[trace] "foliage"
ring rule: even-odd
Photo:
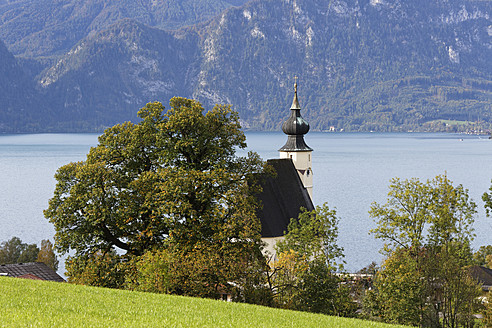
[[[490,192],[488,193],[484,193],[482,197],[482,198],[485,203],[485,207],[487,216],[491,216],[490,215],[492,211],[492,186],[489,188]]]
[[[473,255],[473,264],[476,265],[483,266],[487,266],[492,269],[492,245],[488,245],[486,246],[481,246]]]
[[[304,327],[391,328],[402,327],[353,319],[333,317],[311,313],[287,311],[246,304],[234,304],[213,300],[117,290],[22,279],[14,279],[0,276],[0,294],[5,301],[0,308],[1,323],[8,327],[22,327],[26,326],[45,327],[206,327]]]
[[[278,306],[286,308],[342,316],[350,316],[354,315],[356,308],[349,294],[350,289],[343,285],[340,277],[335,274],[335,270],[344,268],[342,264],[336,262],[343,257],[343,249],[337,245],[339,219],[335,210],[330,210],[326,203],[312,211],[303,210],[297,218],[292,218],[285,239],[278,242],[276,246],[277,258],[271,265],[272,267],[268,277],[268,282]]]
[[[172,98],[167,113],[161,103],[151,103],[138,112],[143,121],[136,124],[127,122],[108,129],[99,138],[99,145],[91,149],[85,162],[71,163],[60,168],[56,173],[57,187],[45,215],[55,226],[56,247],[62,252],[76,250],[70,261],[68,276],[74,281],[102,286],[120,287],[121,278],[119,273],[114,276],[109,272],[124,259],[135,266],[117,267],[123,273],[129,271],[132,276],[127,279],[127,286],[133,289],[168,291],[175,294],[217,297],[221,288],[230,289],[231,282],[238,281],[249,263],[260,263],[263,258],[260,252],[260,223],[256,216],[257,202],[253,195],[258,188],[250,178],[263,170],[263,163],[257,154],[249,153],[247,158],[235,156],[236,148],[246,148],[244,133],[240,129],[239,116],[227,106],[218,105],[206,113],[199,102],[183,98]],[[155,282],[148,281],[150,274],[164,264],[165,269]],[[115,247],[127,252],[119,256],[110,255]]]
[[[370,211],[371,216],[377,219],[377,228],[372,230],[376,237],[386,241],[384,251],[387,257],[381,269],[377,274],[374,285],[375,291],[369,293],[366,302],[367,311],[371,317],[378,317],[384,321],[429,327],[468,327],[474,323],[472,315],[478,308],[477,300],[481,290],[478,285],[469,275],[467,268],[472,262],[472,253],[469,245],[473,237],[472,225],[476,211],[476,204],[469,199],[468,191],[460,185],[455,187],[447,177],[442,175],[423,183],[416,179],[405,180],[393,179],[390,189],[388,202],[384,205],[373,204]]]
[[[492,327],[492,293],[488,292],[487,296],[484,301],[484,306],[482,314],[483,316],[483,323],[485,327]]]
[[[140,257],[132,259],[133,263],[129,263],[128,267],[130,272],[126,273],[124,288],[130,290],[159,293],[169,293],[170,285],[170,262],[171,264],[170,256],[167,250],[163,249],[164,250],[149,251]]]
[[[41,248],[37,256],[37,262],[42,262],[44,263],[55,271],[57,271],[59,262],[55,253],[53,244],[48,240],[42,240],[41,243]]]
[[[2,242],[0,245],[0,264],[7,264],[22,263],[35,262],[37,258],[39,252],[39,248],[34,244],[30,244],[22,243],[21,239],[17,237],[12,237],[10,240]]]
[[[127,273],[125,279],[125,288],[133,290],[213,298],[218,298],[223,294],[231,294],[239,301],[250,302],[259,302],[259,304],[270,305],[267,301],[251,294],[260,292],[264,297],[268,294],[261,293],[262,287],[258,282],[252,287],[249,283],[251,278],[249,271],[261,272],[258,261],[264,258],[254,254],[245,254],[239,247],[235,249],[226,245],[216,244],[212,245],[204,244],[197,244],[192,251],[182,249],[178,247],[171,247],[147,252],[142,256],[134,258],[126,265]],[[243,288],[249,288],[246,292]]]
[[[389,198],[386,204],[382,205],[373,203],[369,212],[370,216],[377,219],[377,228],[371,230],[375,237],[386,241],[385,250],[389,252],[392,248],[401,247],[408,249],[413,248],[418,251],[424,244],[435,245],[441,245],[453,240],[467,245],[474,237],[471,225],[474,220],[473,216],[477,212],[475,203],[469,199],[468,190],[461,185],[454,187],[446,175],[441,175],[424,183],[417,179],[401,180],[397,178],[391,180],[390,190],[388,194]]]
[[[322,206],[318,206],[312,211],[302,210],[298,218],[292,218],[288,226],[288,232],[285,236],[285,240],[277,242],[277,251],[281,253],[288,250],[291,250],[300,254],[310,260],[319,260],[326,263],[330,270],[343,269],[342,263],[336,263],[339,259],[343,258],[343,249],[337,245],[339,219],[336,215],[336,210],[330,210],[326,202]]]
[[[87,253],[83,255],[75,256],[69,256],[66,261],[65,264],[67,280],[70,283],[111,288],[121,288],[123,285],[125,274],[123,267],[122,269],[121,257],[117,255],[114,251],[106,252],[97,251],[91,254]]]
[[[365,306],[369,311],[370,316],[379,318],[386,322],[398,323],[408,325],[419,325],[422,315],[422,296],[425,291],[425,287],[421,282],[421,276],[417,267],[417,263],[407,250],[399,249],[393,252],[392,256],[386,259],[383,264],[381,270],[377,273],[374,284],[377,289],[369,292],[367,297]]]

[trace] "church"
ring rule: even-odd
[[[275,257],[275,245],[286,234],[291,218],[297,218],[303,207],[309,211],[314,209],[312,198],[313,192],[312,149],[304,142],[304,135],[309,132],[309,124],[301,116],[301,108],[297,97],[297,81],[294,85],[294,98],[290,110],[290,117],[282,124],[282,130],[287,136],[287,141],[284,146],[279,149],[280,159],[270,159],[266,162],[277,172],[275,176],[266,175],[259,181],[263,191],[257,196],[263,206],[258,213],[261,223],[261,230],[262,239],[266,244],[265,252],[272,257]]]

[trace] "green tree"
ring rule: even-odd
[[[337,245],[339,219],[335,210],[330,210],[326,203],[312,211],[302,211],[297,218],[291,219],[285,239],[276,244],[278,259],[273,265],[270,281],[278,305],[282,307],[304,311],[317,312],[333,315],[348,316],[354,315],[356,308],[349,294],[350,289],[342,284],[341,278],[335,274],[336,270],[343,270],[343,249]]]
[[[482,196],[482,198],[485,203],[485,207],[487,216],[491,216],[490,215],[492,211],[492,185],[489,189],[489,193],[484,193]]]
[[[300,213],[298,218],[292,218],[288,226],[288,232],[285,236],[284,240],[277,243],[277,250],[280,252],[292,250],[311,260],[319,260],[326,263],[330,270],[336,270],[342,268],[343,249],[337,245],[339,219],[336,215],[336,210],[330,210],[326,203],[321,206],[317,206],[315,210],[311,211],[304,210]]]
[[[36,260],[39,250],[39,248],[34,244],[29,244],[23,243],[21,239],[17,237],[12,237],[11,239],[0,244],[0,264],[4,264],[25,263],[37,261]]]
[[[17,263],[25,263],[34,262],[37,260],[38,254],[40,250],[36,244],[25,244],[25,246],[22,252],[17,260]]]
[[[416,179],[405,180],[393,179],[390,186],[389,199],[385,205],[373,204],[369,214],[377,220],[377,227],[371,231],[378,238],[383,239],[386,243],[383,250],[388,257],[375,278],[375,291],[369,297],[372,308],[372,315],[376,315],[389,322],[435,327],[456,327],[469,325],[472,321],[471,314],[476,305],[476,299],[479,292],[477,283],[469,277],[466,267],[471,264],[472,256],[470,243],[474,236],[472,226],[476,212],[476,204],[468,197],[468,191],[460,185],[455,187],[445,174],[423,183]]]
[[[371,230],[375,237],[385,241],[385,250],[391,251],[394,247],[412,248],[417,249],[426,244],[440,245],[452,240],[459,241],[466,244],[474,237],[472,227],[477,205],[469,199],[468,191],[460,185],[454,187],[446,175],[441,175],[424,183],[417,179],[401,180],[397,178],[391,180],[388,202],[383,205],[373,203],[369,212],[370,216],[376,219],[377,228]]]
[[[488,245],[484,246],[481,246],[477,251],[473,253],[473,263],[474,265],[485,266],[489,266],[492,258],[492,245]]]
[[[55,253],[53,244],[48,240],[42,240],[41,243],[41,247],[38,254],[37,253],[37,257],[36,261],[44,263],[55,271],[59,270],[58,269],[59,262]]]
[[[98,251],[91,253],[86,253],[76,256],[69,256],[65,262],[66,274],[69,283],[79,284],[110,288],[123,288],[127,267],[126,263],[122,261],[122,257],[116,254],[115,250],[111,250],[106,252]]]
[[[255,185],[247,182],[254,175],[263,171],[263,163],[257,154],[251,153],[246,157],[237,157],[236,149],[246,147],[244,134],[241,130],[237,113],[232,111],[229,106],[217,105],[206,113],[199,102],[183,98],[172,98],[167,113],[161,103],[150,103],[139,111],[140,122],[136,124],[127,122],[108,129],[99,138],[99,144],[88,153],[86,161],[68,164],[60,168],[56,173],[57,187],[44,215],[54,224],[56,247],[62,253],[75,250],[74,258],[87,254],[106,253],[115,247],[125,251],[124,257],[141,256],[147,252],[164,248],[172,248],[173,256],[178,256],[185,264],[198,249],[211,258],[217,254],[222,256],[219,262],[223,264],[220,278],[210,276],[206,284],[213,285],[234,281],[239,274],[240,266],[231,264],[251,254],[258,254],[260,239],[260,223],[256,216]],[[188,289],[185,294],[194,293]]]

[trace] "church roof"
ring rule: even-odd
[[[5,275],[11,277],[26,278],[31,279],[35,279],[35,277],[40,280],[44,280],[62,282],[66,281],[53,270],[44,263],[40,262],[33,262],[29,263],[8,264],[0,265],[0,275]]]
[[[276,173],[276,175],[263,174],[260,179],[260,184],[263,190],[257,197],[262,202],[262,208],[257,212],[261,222],[262,230],[262,237],[277,237],[285,235],[291,218],[297,218],[300,212],[302,207],[310,211],[314,209],[312,201],[306,189],[303,185],[292,161],[289,157],[284,159],[271,159],[266,162],[272,166]]]
[[[288,135],[288,139],[286,143],[279,151],[312,151],[312,149],[305,143],[304,138],[304,134],[308,133],[310,128],[308,122],[301,116],[300,111],[301,110],[298,99],[297,94],[297,83],[295,83],[294,88],[295,92],[293,101],[290,110],[290,117],[283,123],[282,128],[283,132]]]

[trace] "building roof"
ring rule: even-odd
[[[310,211],[314,209],[312,201],[306,189],[303,185],[292,161],[289,157],[284,159],[271,159],[266,162],[276,171],[276,175],[263,174],[260,179],[260,184],[263,190],[257,197],[262,202],[262,208],[257,212],[261,222],[262,230],[262,237],[277,237],[285,235],[291,218],[297,218],[300,212],[302,207]]]
[[[482,283],[482,289],[485,290],[491,290],[492,288],[492,269],[486,268],[488,267],[478,266],[473,266],[469,268],[470,274],[473,278],[477,280],[481,285]]]
[[[288,139],[286,143],[279,151],[312,151],[312,149],[305,143],[304,138],[304,134],[308,133],[310,128],[308,122],[301,117],[300,110],[301,110],[298,99],[297,94],[297,82],[294,86],[295,93],[292,105],[290,109],[290,117],[283,123],[282,128],[283,132],[288,135]]]
[[[44,263],[40,262],[32,262],[28,263],[8,264],[0,265],[0,275],[6,275],[10,277],[29,278],[34,279],[33,276],[41,280],[55,281],[60,282],[66,281],[53,270]]]

